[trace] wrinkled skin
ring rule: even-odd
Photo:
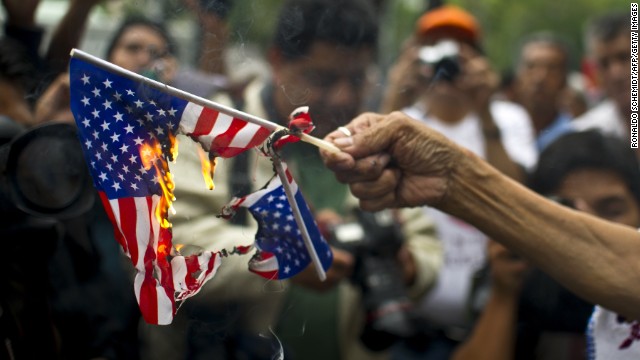
[[[331,153],[322,149],[321,153],[326,166],[334,171],[338,180],[349,184],[353,194],[360,199],[360,205],[364,210],[373,211],[387,208],[410,207],[439,204],[450,190],[451,179],[454,173],[455,165],[464,160],[465,151],[440,134],[399,112],[386,116],[370,113],[362,114],[346,126],[354,136],[348,137],[342,132],[334,131],[324,139],[335,144],[344,152],[340,153]]]

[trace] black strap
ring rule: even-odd
[[[229,179],[229,186],[232,196],[240,197],[249,194],[252,190],[249,172],[249,152],[246,151],[234,157],[231,170],[231,175]],[[239,207],[236,213],[230,220],[231,223],[235,225],[246,225],[248,214],[245,207]]]

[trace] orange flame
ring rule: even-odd
[[[213,158],[212,162],[202,148],[198,147],[198,153],[201,163],[202,172],[204,180],[206,185],[209,190],[214,190],[215,186],[213,179],[215,168],[217,162],[217,158]]]
[[[156,217],[163,228],[170,228],[171,224],[167,219],[167,212],[172,208],[172,204],[175,199],[173,192],[175,188],[172,174],[170,173],[168,163],[164,156],[161,144],[157,142],[147,144],[143,144],[140,148],[140,153],[142,162],[145,169],[150,170],[152,166],[156,172],[156,178],[162,190],[162,196],[155,212]],[[177,149],[175,137],[170,137],[170,151],[173,157],[177,156]]]

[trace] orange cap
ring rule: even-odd
[[[451,5],[444,5],[435,9],[428,11],[419,18],[416,24],[416,34],[420,37],[444,37],[449,36],[476,45],[480,42],[480,27],[474,16],[459,7]]]

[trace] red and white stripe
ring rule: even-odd
[[[233,198],[228,204],[231,208],[236,209],[240,206],[248,208],[250,207],[262,198],[265,192],[269,192],[282,185],[279,176],[276,176],[270,180],[266,187],[242,197],[238,198]],[[296,194],[298,190],[298,185],[294,180],[285,163],[283,163],[287,180],[290,188],[293,194]]]
[[[279,265],[277,257],[273,253],[262,251],[259,257],[252,258],[249,262],[249,270],[259,275],[264,278],[269,279],[278,279]]]
[[[161,227],[155,213],[161,197],[157,195],[149,197],[123,198],[110,200],[100,191],[100,196],[106,211],[114,227],[116,237],[135,267],[134,291],[143,317],[147,323],[165,325],[171,323],[176,311],[175,300],[181,301],[197,293],[203,284],[213,276],[220,264],[220,258],[211,252],[186,257],[174,256],[169,264],[168,257],[172,247],[170,230]]]
[[[263,127],[200,105],[188,103],[183,112],[180,122],[180,132],[194,138],[202,145],[205,150],[213,152],[218,156],[227,158],[235,156],[244,151],[262,144],[267,137],[271,134],[271,131]]]
[[[221,259],[215,252],[206,251],[199,255],[181,256],[176,256],[171,261],[171,267],[173,270],[173,286],[176,291],[176,300],[183,300],[198,293],[204,283],[214,276],[221,263]],[[193,275],[200,273],[197,277]]]

